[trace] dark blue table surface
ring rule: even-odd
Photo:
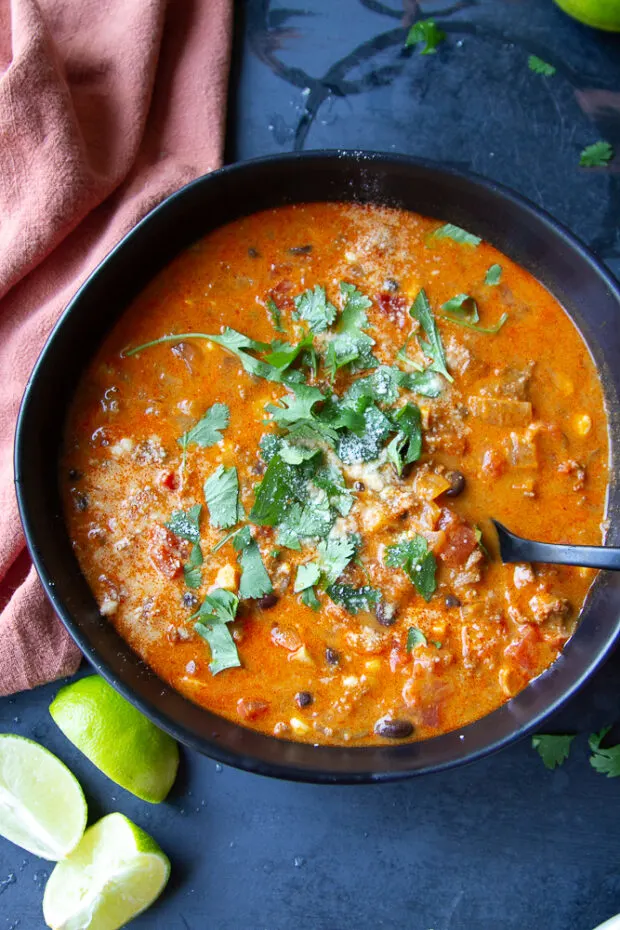
[[[585,930],[620,910],[620,833],[617,828],[620,780],[606,780],[587,764],[586,733],[620,719],[620,654],[616,654],[580,694],[548,723],[548,731],[580,733],[568,763],[552,774],[525,742],[467,768],[394,785],[334,788],[276,782],[218,766],[194,753],[184,752],[179,779],[165,805],[149,806],[113,785],[68,743],[50,720],[47,710],[58,684],[0,701],[0,729],[30,736],[52,749],[73,769],[87,791],[91,819],[119,809],[153,834],[173,860],[172,880],[161,902],[132,924],[138,930],[375,930],[379,927],[415,930]],[[620,159],[606,171],[578,168],[580,149],[603,137],[620,149],[620,37],[588,30],[564,16],[549,0],[465,0],[421,3],[424,16],[433,15],[447,34],[447,41],[431,57],[403,51],[406,24],[421,13],[416,0],[288,0],[284,3],[252,0],[237,4],[227,161],[304,148],[341,147],[403,152],[464,167],[508,184],[551,212],[584,239],[618,275],[620,271]],[[0,840],[0,930],[44,928],[40,898],[51,866]],[[556,66],[554,78],[541,78],[526,67],[531,52]]]

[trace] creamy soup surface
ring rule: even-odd
[[[77,557],[103,615],[158,674],[191,700],[227,718],[277,737],[314,743],[362,745],[429,738],[476,720],[514,696],[553,662],[574,630],[594,572],[570,567],[500,564],[490,515],[518,534],[547,541],[601,544],[608,476],[608,432],[601,385],[585,343],[562,307],[531,275],[488,244],[461,229],[412,213],[370,206],[321,203],[281,208],[246,217],[207,236],[166,267],[122,317],[84,374],[68,418],[60,475],[67,521]]]

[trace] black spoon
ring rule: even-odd
[[[501,558],[504,563],[527,562],[552,563],[613,570],[620,570],[620,548],[597,546],[583,546],[545,543],[522,538],[512,533],[498,521],[492,520],[498,534]]]

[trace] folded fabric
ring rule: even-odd
[[[96,3],[67,0],[0,0],[0,372],[0,696],[31,687],[73,672],[79,664],[79,652],[49,605],[25,550],[14,491],[12,462],[13,436],[20,400],[29,374],[56,319],[89,273],[132,226],[169,193],[221,163],[232,21],[232,0],[100,0]]]

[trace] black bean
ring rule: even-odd
[[[261,597],[257,602],[258,605],[261,609],[266,610],[272,608],[278,601],[278,596],[272,593]]]
[[[330,665],[338,665],[340,661],[340,654],[335,650],[329,647],[327,647],[325,652],[326,660]]]
[[[374,730],[375,734],[388,739],[403,739],[408,737],[412,734],[414,729],[413,725],[410,721],[402,719],[392,719],[388,717],[382,717],[375,723]]]
[[[295,696],[295,700],[297,704],[301,709],[307,707],[313,703],[313,697],[310,692],[304,691],[299,691]]]
[[[78,480],[82,478],[82,473],[77,470],[77,469],[72,468],[68,470],[68,475],[69,479],[74,480]]]
[[[288,249],[289,254],[294,255],[306,255],[311,253],[313,248],[312,244],[307,244],[302,246],[292,247]]]
[[[397,292],[400,288],[399,282],[392,278],[385,279],[384,286],[385,290],[391,292]]]
[[[353,485],[353,489],[358,492],[366,491],[365,490],[366,486],[365,485],[362,481],[356,480]]]
[[[451,497],[459,496],[465,488],[466,484],[466,479],[462,472],[456,470],[447,472],[445,477],[450,482],[451,486],[445,493],[446,496]]]
[[[248,256],[251,258],[255,258],[253,259],[260,257],[260,252],[256,249],[252,247],[249,247],[247,251],[248,251]]]
[[[451,608],[457,608],[461,606],[461,602],[459,598],[453,594],[447,594],[444,602],[446,607]]]
[[[198,602],[196,595],[188,591],[183,594],[182,599],[182,605],[188,609],[192,609],[197,606]]]
[[[74,496],[74,504],[78,512],[84,512],[88,507],[89,502],[87,494],[81,492],[77,492]]]
[[[376,606],[376,617],[378,622],[382,625],[388,627],[393,625],[396,621],[396,615],[397,611],[394,605],[387,603],[381,599]]]

